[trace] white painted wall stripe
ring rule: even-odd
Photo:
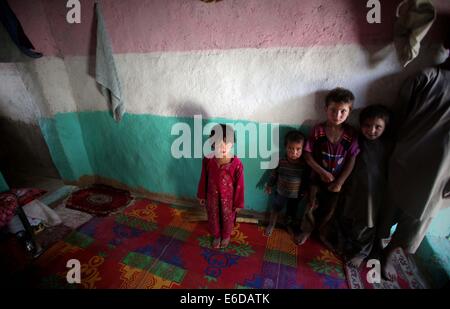
[[[399,66],[394,49],[390,45],[377,53],[371,52],[359,45],[339,45],[334,47],[243,49],[208,51],[115,55],[125,98],[127,112],[137,114],[149,114],[167,116],[190,116],[201,113],[209,117],[217,117],[289,124],[298,124],[308,120],[315,120],[322,117],[323,92],[339,85],[351,89],[356,95],[356,108],[374,102],[390,104],[395,100],[401,81],[408,75],[419,68],[439,62],[437,47],[425,47],[419,59],[405,70]],[[24,76],[32,72],[26,83],[31,87],[40,86],[46,102],[38,102],[43,116],[50,116],[60,112],[107,110],[107,105],[90,73],[90,59],[82,55],[63,58],[47,57],[16,68]],[[1,100],[0,105],[2,114],[14,119],[24,120],[20,113]],[[15,87],[1,87],[3,97],[16,97],[9,91],[16,91]],[[6,78],[10,84],[15,82],[3,73],[0,78],[3,85]],[[380,57],[379,62],[374,62],[375,57]]]

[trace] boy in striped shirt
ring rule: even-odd
[[[274,188],[276,188],[269,223],[265,230],[264,235],[270,237],[277,220],[279,214],[286,205],[286,228],[291,229],[295,219],[298,205],[306,190],[306,185],[304,181],[308,176],[307,170],[308,166],[302,157],[303,146],[306,139],[300,131],[294,130],[286,133],[284,144],[285,144],[286,156],[280,160],[277,168],[273,170],[272,174],[265,188],[266,194],[271,194]]]

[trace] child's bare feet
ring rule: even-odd
[[[269,237],[270,237],[273,231],[274,227],[274,225],[270,224],[266,227],[266,228],[264,232],[264,236]]]
[[[215,249],[218,249],[220,246],[221,242],[220,238],[215,238],[212,243],[212,247]]]
[[[359,268],[361,264],[365,258],[364,256],[358,255],[354,257],[349,261],[347,263],[350,267]]]
[[[303,245],[309,237],[309,233],[305,233],[303,232],[295,236],[295,243],[298,245]]]
[[[220,248],[225,248],[229,245],[230,239],[231,238],[225,238],[227,239],[222,239],[222,240],[220,244]]]
[[[393,256],[394,250],[391,250],[385,254],[381,262],[381,267],[382,277],[387,280],[391,281],[395,281],[397,278],[397,273],[394,266]]]

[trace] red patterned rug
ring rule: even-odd
[[[0,196],[0,227],[5,226],[12,218],[15,215],[17,207],[26,205],[27,204],[35,199],[40,197],[46,193],[47,191],[41,189],[33,188],[14,188],[9,191],[1,193]]]
[[[394,253],[394,266],[397,272],[397,280],[393,282],[381,279],[379,283],[370,283],[368,279],[368,273],[374,266],[369,267],[370,265],[366,267],[363,263],[359,269],[353,267],[345,266],[347,279],[349,287],[353,289],[425,289],[429,287],[417,267],[411,256],[406,256],[401,248],[398,248]],[[369,280],[373,282],[373,279]]]
[[[132,199],[129,191],[122,190],[103,185],[94,185],[88,188],[82,189],[72,193],[67,202],[66,207],[99,216],[105,216],[128,205]]]
[[[14,194],[10,193],[0,193],[0,228],[7,225],[14,215],[19,204],[17,198]]]
[[[50,288],[185,288],[193,289],[206,288],[265,288],[269,289],[334,288],[347,288],[342,262],[321,244],[313,239],[308,240],[303,247],[298,247],[284,230],[275,229],[271,238],[263,237],[264,227],[245,223],[236,224],[230,245],[225,249],[212,249],[206,222],[187,222],[178,208],[145,199],[137,199],[130,206],[115,214],[105,217],[95,217],[46,251],[36,262],[34,266],[38,276],[26,280],[36,286]],[[68,284],[66,280],[67,269],[66,264],[69,259],[78,259],[81,264],[81,284]]]
[[[23,206],[36,199],[44,195],[47,191],[42,189],[34,188],[14,188],[9,191],[9,192],[15,194],[17,197],[20,206]]]

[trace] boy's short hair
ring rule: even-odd
[[[214,137],[217,133],[222,135],[222,140],[227,143],[234,143],[235,139],[235,132],[233,128],[229,125],[223,124],[218,124],[212,128],[210,135],[210,138]]]
[[[290,130],[285,136],[284,143],[285,147],[290,143],[300,143],[305,141],[305,137],[300,131],[296,130]]]
[[[343,104],[352,104],[355,98],[353,94],[350,90],[344,88],[338,87],[336,88],[331,90],[327,95],[325,99],[325,104],[327,108],[330,104],[332,102]]]
[[[390,113],[389,109],[385,106],[380,104],[374,104],[376,105],[371,105],[364,108],[361,112],[359,116],[359,121],[361,126],[366,120],[371,119],[378,118],[383,119],[386,125],[388,125],[390,118]]]

